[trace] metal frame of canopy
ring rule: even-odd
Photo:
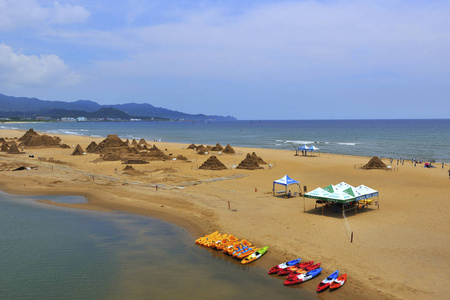
[[[291,178],[287,175],[285,175],[285,176],[277,180],[273,181],[273,196],[274,196],[279,192],[275,192],[275,185],[277,184],[286,186],[285,187],[284,195],[286,196],[288,193],[288,186],[293,184],[297,184],[298,186],[298,195],[300,195],[300,182]],[[284,181],[286,182],[283,182]]]

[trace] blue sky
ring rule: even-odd
[[[335,1],[229,0],[181,1],[62,0],[56,1],[22,0],[0,0],[0,93],[13,96],[35,97],[46,100],[74,101],[83,99],[105,104],[136,102],[192,113],[231,115],[241,119],[332,119],[391,118],[450,118],[450,1],[424,0]]]

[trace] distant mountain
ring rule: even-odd
[[[177,120],[183,119],[188,120],[236,120],[235,117],[198,114],[189,114],[158,107],[148,104],[144,104],[130,103],[114,105],[101,105],[95,102],[88,100],[80,100],[73,102],[55,101],[41,100],[36,98],[16,97],[0,94],[0,117],[23,117],[24,113],[26,117],[45,116],[53,118],[83,116],[90,118],[119,118],[126,119],[139,117],[146,118],[168,119]]]

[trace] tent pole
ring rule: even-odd
[[[323,208],[324,204],[322,202],[322,217],[324,213],[323,212]]]
[[[304,212],[306,212],[305,201],[305,197],[303,195],[304,205]]]

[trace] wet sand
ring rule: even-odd
[[[199,155],[185,148],[189,145],[146,141],[169,154],[186,156],[189,161],[154,161],[144,165],[132,165],[137,171],[125,174],[121,161],[98,162],[99,154],[72,156],[73,149],[49,148],[25,149],[26,155],[10,155],[0,152],[0,169],[5,170],[20,166],[34,166],[38,170],[0,171],[0,190],[17,194],[65,194],[86,196],[89,201],[81,204],[47,203],[69,207],[110,211],[121,210],[160,218],[184,227],[191,233],[193,239],[216,230],[250,240],[257,245],[269,245],[269,252],[256,264],[265,268],[297,257],[322,263],[324,270],[322,278],[337,269],[348,274],[349,279],[345,286],[337,292],[319,294],[320,299],[443,299],[449,294],[448,279],[445,274],[450,262],[450,230],[448,218],[450,211],[448,196],[450,191],[449,166],[426,169],[421,165],[413,166],[410,161],[397,165],[394,161],[393,171],[374,170],[370,171],[359,170],[354,166],[367,163],[370,158],[316,153],[314,157],[294,156],[294,151],[234,147],[238,154],[231,155],[214,153],[229,169],[218,171],[212,171],[197,169],[210,155]],[[287,175],[299,181],[302,187],[307,186],[308,191],[344,181],[354,186],[363,184],[379,191],[379,210],[374,204],[367,210],[347,211],[347,220],[355,239],[351,242],[341,213],[317,208],[313,199],[273,197],[272,192],[272,181]],[[241,170],[232,168],[244,159],[246,154],[254,152],[272,166],[260,170]],[[70,147],[79,144],[85,149],[91,141],[101,142],[104,138],[59,135]],[[0,137],[21,137],[25,131],[11,130],[0,130]],[[305,283],[305,288],[315,288],[315,283]]]

